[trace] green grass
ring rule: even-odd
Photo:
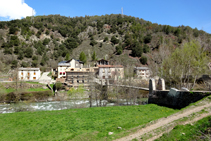
[[[36,84],[44,85],[46,84],[42,84],[38,82],[37,82],[25,81],[27,82],[23,82],[23,83]]]
[[[45,91],[49,89],[44,89],[40,87],[41,88],[32,88],[26,89],[26,92],[39,91]]]
[[[120,134],[138,126],[142,126],[152,121],[172,114],[178,111],[169,108],[153,105],[155,104],[148,104],[150,105],[130,106],[103,107],[90,108],[78,109],[72,109],[57,111],[26,112],[5,114],[0,114],[0,126],[1,124],[0,133],[0,140],[85,140],[112,140],[119,136]],[[108,135],[108,132],[114,132],[114,135]],[[122,130],[116,128],[118,127],[122,127]]]
[[[210,129],[211,125],[211,116],[206,117],[198,121],[193,125],[189,124],[185,125],[177,125],[170,133],[166,133],[158,139],[156,140],[159,141],[173,141],[177,140],[181,141],[192,140],[203,140],[201,139],[200,138],[200,136],[204,136],[205,138],[204,140],[210,140],[211,138],[207,136],[206,137],[206,133],[207,129]]]

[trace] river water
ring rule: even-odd
[[[30,103],[28,102],[23,102],[8,104],[0,104],[0,113],[11,113],[25,111],[44,111],[59,110],[75,108],[85,108],[90,106],[89,100],[69,100],[67,101],[61,101],[43,102]],[[102,100],[102,105],[107,106],[113,106],[118,105],[115,103],[109,103],[108,101],[104,100]],[[126,100],[120,100],[119,106],[120,105],[127,105],[131,103],[129,101],[127,104]],[[94,99],[92,102],[92,106],[95,107],[96,107],[98,103],[99,106],[99,101],[96,102]],[[135,104],[138,105],[138,103]]]

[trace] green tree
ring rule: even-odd
[[[103,41],[104,42],[108,41],[108,37],[105,37]]]
[[[147,57],[143,56],[140,58],[140,62],[144,65],[147,64]]]
[[[11,69],[12,68],[17,68],[18,62],[17,60],[13,60],[12,63]]]
[[[70,54],[68,52],[65,57],[65,60],[70,60]]]
[[[50,41],[50,39],[46,38],[43,40],[43,45],[47,45]]]
[[[84,63],[86,63],[87,59],[85,53],[82,51],[80,54],[79,60],[83,62]]]
[[[205,52],[204,53],[203,49],[197,41],[190,41],[192,42],[185,43],[182,48],[177,48],[168,58],[163,61],[162,66],[160,69],[160,76],[161,76],[167,81],[174,81],[176,87],[177,86],[183,86],[188,88],[192,88],[187,84],[191,83],[194,85],[191,87],[194,87],[196,79],[199,76],[207,73],[208,69],[207,65],[209,61],[209,59]]]
[[[49,30],[46,30],[45,34],[48,35],[49,35]]]
[[[21,60],[24,58],[24,53],[21,49],[18,54],[18,59]]]
[[[143,49],[139,42],[135,42],[135,44],[132,48],[132,56],[137,57],[141,57],[142,53],[143,53]]]
[[[144,43],[143,52],[145,53],[149,52],[149,46],[145,44]]]
[[[13,26],[11,26],[9,30],[9,34],[15,34],[16,31],[19,31],[19,29]]]
[[[148,35],[144,37],[144,42],[145,44],[150,43],[152,38],[151,34],[148,34]]]
[[[21,67],[29,67],[29,64],[28,63],[23,61],[21,64]]]
[[[119,40],[114,36],[112,36],[111,41],[113,44],[118,44],[119,42]]]
[[[33,60],[32,63],[31,67],[32,66],[33,67],[37,67],[38,65],[38,60]]]
[[[27,47],[24,52],[25,53],[25,57],[30,58],[32,57],[33,53],[33,49],[31,47]]]
[[[94,51],[92,55],[92,61],[96,61],[97,59],[95,51]]]
[[[94,40],[91,40],[90,45],[93,46],[97,44],[98,43]]]
[[[121,55],[123,51],[122,46],[118,45],[117,47],[116,45],[116,49],[117,55]]]

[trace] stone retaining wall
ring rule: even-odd
[[[170,90],[165,90],[165,86],[162,85],[165,84],[163,79],[161,79],[159,80],[160,90],[156,90],[155,81],[154,79],[150,79],[149,86],[149,94],[148,103],[151,104],[155,104],[172,108],[180,109],[185,107],[192,103],[193,103],[205,97],[210,95],[211,93],[210,91],[186,91],[178,90],[173,88]]]

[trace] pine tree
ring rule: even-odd
[[[92,55],[92,61],[96,61],[97,60],[95,50]]]
[[[83,62],[84,63],[86,63],[87,59],[85,53],[82,51],[80,54],[79,60]]]

